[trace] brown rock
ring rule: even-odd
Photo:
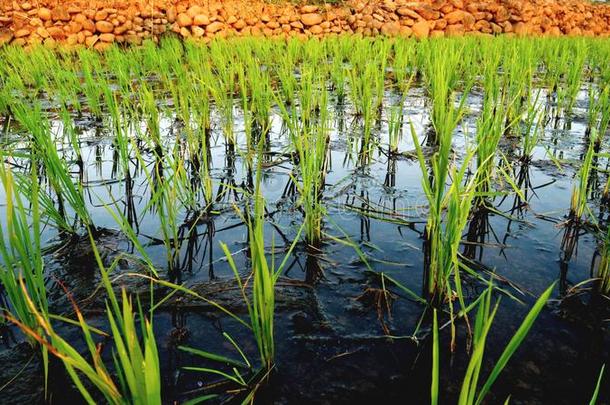
[[[530,32],[530,28],[528,24],[522,22],[518,22],[514,27],[514,33],[519,36],[525,36],[529,34]]]
[[[460,23],[462,23],[464,16],[464,11],[460,10],[456,10],[446,15],[445,14],[444,19],[447,21],[448,25],[452,25]]]
[[[191,19],[193,19],[198,15],[205,14],[205,10],[200,6],[196,5],[194,5],[188,9],[186,13]]]
[[[396,13],[400,16],[407,17],[417,20],[418,20],[422,18],[418,13],[411,9],[407,7],[400,7],[402,8],[397,9]]]
[[[399,23],[394,21],[395,22],[386,22],[386,23],[382,25],[380,30],[383,35],[390,36],[397,36],[400,32],[400,25]]]
[[[0,32],[0,47],[8,44],[12,41],[14,36],[12,32],[8,31],[3,31],[5,32]]]
[[[244,29],[243,28],[247,25],[245,21],[242,19],[238,19],[233,25],[234,28],[238,30]]]
[[[47,8],[43,7],[38,10],[38,16],[41,20],[46,21],[50,21],[52,18],[51,10]]]
[[[73,34],[71,35],[69,35],[66,40],[67,45],[72,46],[78,44],[78,39],[77,35]]]
[[[224,25],[224,24],[218,21],[214,21],[216,22],[213,22],[206,27],[206,32],[213,33],[215,33],[223,29]]]
[[[100,41],[109,43],[114,42],[115,38],[115,35],[111,33],[104,33],[98,36]]]
[[[67,9],[62,6],[57,6],[51,10],[51,17],[53,21],[70,21],[71,17],[67,10]]]
[[[306,14],[302,14],[301,17],[301,22],[306,26],[312,26],[320,24],[323,20],[323,18],[320,14],[314,13],[308,13]]]
[[[115,28],[113,24],[107,21],[97,21],[95,24],[96,30],[100,32],[101,33],[111,33],[115,30],[113,29]]]
[[[178,15],[176,21],[180,28],[181,27],[187,27],[191,25],[192,24],[192,20],[190,16],[185,13],[181,13],[179,14]]]
[[[320,34],[322,34],[324,30],[323,29],[320,25],[316,25],[309,27],[309,31],[313,34],[315,35]]]
[[[94,20],[97,21],[102,21],[107,19],[109,14],[108,13],[106,10],[101,10],[97,11],[94,17]]]
[[[27,29],[19,29],[21,30],[17,30],[14,34],[14,37],[17,38],[22,38],[28,36],[30,33],[31,32]]]
[[[193,18],[192,25],[199,26],[205,25],[209,25],[211,21],[210,20],[208,16],[204,14],[198,14]]]
[[[86,19],[82,22],[81,22],[83,29],[88,31],[93,32],[96,30],[96,26],[94,22],[92,20]]]
[[[98,43],[99,38],[97,35],[93,35],[88,37],[85,39],[85,45],[88,47],[92,47],[97,41]]]
[[[421,39],[428,38],[430,31],[429,23],[426,21],[422,20],[414,24],[411,28],[413,32],[414,36]]]
[[[50,35],[48,31],[43,27],[38,27],[36,31],[36,32],[41,38],[45,39],[49,37],[50,37]]]
[[[318,6],[314,5],[305,5],[300,8],[300,13],[305,14],[314,13],[318,11]]]
[[[447,36],[463,36],[465,32],[464,26],[461,24],[450,24],[452,25],[448,25],[445,29],[445,32]]]
[[[48,34],[53,38],[57,40],[65,38],[65,33],[63,29],[59,27],[55,26],[52,26],[47,29]]]
[[[192,33],[195,38],[199,38],[204,36],[205,34],[205,29],[199,26],[193,26],[191,29]]]
[[[174,23],[176,20],[177,15],[176,10],[174,7],[171,7],[167,9],[166,13],[166,17],[169,23]]]

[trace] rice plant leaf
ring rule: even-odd
[[[555,286],[556,282],[555,282],[543,292],[527,315],[522,323],[509,342],[480,391],[477,397],[475,404],[480,405],[499,375],[525,338],[531,327],[548,300]]]
[[[605,369],[605,363],[601,368],[597,382],[594,392],[591,399],[589,403],[589,405],[595,405],[597,402],[598,397]]]

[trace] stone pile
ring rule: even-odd
[[[349,0],[339,5],[309,5],[295,6],[289,2],[272,4],[259,0],[252,1],[240,0],[162,0],[154,1],[128,0],[122,1],[34,0],[26,2],[0,0],[0,46],[9,43],[23,46],[41,44],[52,47],[60,43],[70,46],[84,46],[102,50],[114,43],[140,44],[146,37],[156,40],[162,35],[173,32],[182,37],[206,42],[215,37],[246,36],[289,37],[306,37],[342,34],[379,35],[423,38],[466,35],[571,35],[610,36],[610,5],[594,4],[579,0],[490,0],[486,1],[446,0],[409,1],[403,0],[377,0],[373,1]]]

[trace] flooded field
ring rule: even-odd
[[[7,48],[0,51],[0,154],[1,294],[0,403],[15,403],[297,403],[466,403],[565,404],[610,402],[610,391],[601,370],[609,360],[610,230],[609,125],[610,119],[610,42],[591,39],[463,39],[431,41],[338,38],[307,42],[262,40],[214,41],[207,47],[169,39],[139,48],[65,53]]]

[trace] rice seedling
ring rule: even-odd
[[[471,305],[476,305],[476,316],[473,333],[473,348],[468,366],[463,379],[459,397],[458,404],[462,405],[479,404],[483,403],[500,374],[526,337],[539,314],[546,304],[555,286],[555,282],[545,290],[536,301],[506,346],[485,380],[482,374],[486,343],[492,324],[500,303],[499,299],[493,306],[491,300],[493,287],[490,282],[488,289]],[[433,355],[433,364],[431,392],[431,403],[438,403],[439,375],[439,333],[436,312],[433,321],[433,341],[432,345]]]
[[[536,44],[532,41],[511,41],[506,46],[502,64],[502,70],[505,76],[503,93],[506,95],[506,101],[510,101],[510,105],[507,112],[507,123],[516,122],[520,119],[529,96],[533,80],[535,70],[536,71],[539,59],[536,52]]]
[[[52,354],[62,361],[69,375],[86,402],[90,404],[95,404],[99,395],[83,382],[83,377],[111,404],[161,404],[161,387],[159,359],[152,324],[145,318],[141,306],[138,313],[141,320],[141,328],[137,329],[132,303],[124,289],[122,293],[122,306],[118,307],[118,302],[112,290],[108,290],[111,303],[107,305],[107,313],[115,352],[113,357],[116,376],[114,379],[105,363],[92,335],[94,331],[86,322],[81,312],[74,306],[77,317],[91,360],[83,356],[66,340],[54,330],[49,317],[39,311],[30,299],[24,287],[23,293],[28,303],[28,308],[36,319],[41,332],[36,332],[17,320],[12,319],[26,334],[40,343]],[[138,342],[140,333],[142,342]]]
[[[15,117],[31,134],[35,149],[34,156],[40,159],[47,178],[56,196],[58,207],[57,211],[63,220],[55,222],[57,226],[62,227],[61,230],[70,233],[75,233],[76,229],[74,225],[68,226],[66,204],[75,212],[75,220],[80,221],[84,226],[93,227],[93,222],[86,205],[81,182],[75,184],[69,173],[65,160],[60,157],[55,143],[52,137],[48,120],[43,119],[39,104],[31,108],[21,104],[13,105]]]
[[[434,130],[433,139],[429,140],[431,144],[439,146],[439,154],[443,156],[447,153],[441,150],[449,148],[451,136],[464,114],[466,99],[472,83],[472,77],[466,77],[463,91],[457,107],[455,103],[455,94],[460,76],[464,45],[460,46],[458,42],[442,42],[437,45],[427,44],[420,47],[422,53],[420,62],[426,84],[430,94],[432,106],[430,115],[430,119]]]
[[[477,191],[481,200],[492,193],[492,182],[495,176],[494,169],[496,163],[495,158],[500,140],[505,132],[507,104],[501,91],[501,84],[497,77],[497,73],[500,63],[501,54],[497,51],[488,53],[488,60],[483,69],[484,91],[485,91],[482,111],[480,116],[477,121],[476,139],[477,145],[477,162],[476,179]]]
[[[328,96],[324,85],[316,75],[315,70],[303,70],[301,77],[299,96],[300,108],[289,111],[281,103],[277,103],[285,122],[289,129],[291,140],[295,149],[298,168],[298,178],[292,179],[298,190],[300,197],[298,205],[304,212],[305,237],[308,244],[314,247],[319,246],[322,236],[322,219],[326,210],[321,200],[325,182],[329,136]],[[319,109],[311,105],[314,99],[318,103]]]
[[[48,304],[45,280],[44,265],[40,235],[41,226],[37,165],[33,163],[31,173],[31,187],[26,194],[22,194],[11,170],[4,163],[4,154],[0,152],[0,179],[2,183],[6,199],[6,220],[0,222],[0,283],[7,298],[8,307],[3,308],[2,316],[18,320],[23,325],[31,330],[36,331],[40,330],[36,316],[37,312],[48,316]],[[46,347],[42,346],[42,352],[45,382],[45,389],[48,375],[48,352]],[[25,205],[24,198],[29,198],[32,204],[29,208]],[[29,344],[37,344],[36,340],[32,337]],[[33,306],[36,312],[32,311]]]
[[[588,206],[588,201],[590,182],[589,182],[591,173],[594,168],[593,162],[595,154],[595,142],[589,142],[582,164],[577,176],[578,180],[574,185],[572,190],[569,217],[571,221],[578,222],[584,220],[584,214],[590,214]]]
[[[246,291],[247,286],[243,281],[238,269],[226,244],[220,243],[238,284],[247,307],[252,331],[258,347],[261,363],[266,370],[270,370],[274,364],[275,354],[274,328],[275,306],[275,285],[290,256],[292,251],[298,240],[298,236],[289,248],[282,262],[276,267],[274,254],[269,263],[265,249],[264,225],[265,207],[265,201],[260,191],[261,169],[259,165],[257,173],[255,194],[252,196],[253,202],[252,212],[244,216],[240,213],[248,228],[248,244],[251,261],[252,281],[252,299],[248,298]]]
[[[413,127],[412,134],[416,147],[421,170],[424,175],[422,179],[422,186],[428,202],[428,217],[424,237],[424,257],[425,275],[424,284],[429,302],[438,306],[446,300],[453,314],[453,310],[451,276],[453,279],[461,307],[465,306],[461,289],[460,270],[464,267],[459,258],[459,248],[462,237],[462,232],[469,217],[476,189],[475,178],[465,181],[465,174],[469,161],[473,158],[474,151],[467,151],[460,168],[453,167],[450,154],[451,144],[451,132],[442,132],[443,137],[439,138],[440,145],[438,151],[430,158],[431,174],[427,176],[426,159],[416,137]],[[451,184],[447,189],[446,182],[451,177]]]
[[[610,228],[609,226],[603,238],[600,243],[600,248],[598,249],[599,255],[599,262],[596,274],[598,291],[602,294],[607,296],[610,295]]]

